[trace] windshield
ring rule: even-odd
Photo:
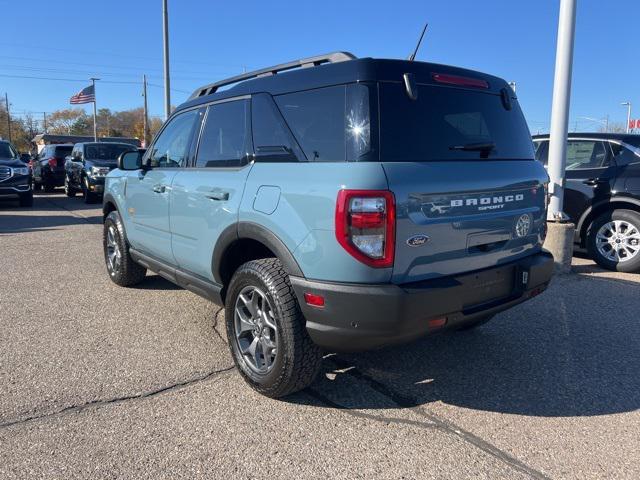
[[[120,154],[126,151],[135,150],[134,146],[123,144],[93,144],[85,146],[85,158],[91,160],[96,160],[115,161]]]
[[[13,149],[10,144],[6,143],[2,142],[4,143],[0,143],[0,158],[13,158],[17,157],[17,154]]]
[[[512,100],[510,111],[504,106],[501,96],[482,91],[440,86],[418,85],[418,100],[410,100],[402,83],[381,82],[380,87],[380,144],[382,161],[438,161],[487,159],[491,160],[512,159],[534,159],[534,153],[529,131],[516,99]]]

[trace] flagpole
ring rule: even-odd
[[[89,79],[92,81],[93,90],[94,94],[93,107],[93,122],[94,138],[94,142],[98,142],[97,131],[97,113],[96,100],[95,81],[101,79],[93,77]]]

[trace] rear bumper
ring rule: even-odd
[[[51,185],[58,187],[64,185],[65,174],[64,170],[60,171],[53,171],[46,169],[42,169],[41,176],[38,181],[42,184]]]
[[[431,332],[428,320],[446,317],[446,324],[436,330],[458,327],[483,317],[495,314],[523,302],[546,289],[553,273],[553,257],[545,251],[514,262],[471,273],[402,285],[384,284],[380,285],[342,284],[311,281],[291,276],[291,282],[306,320],[307,329],[313,341],[320,346],[335,351],[361,351],[410,341]],[[322,295],[326,301],[323,308],[308,306],[304,300],[304,292]],[[495,288],[500,288],[500,296],[496,299]],[[507,290],[503,289],[505,282],[509,282]]]

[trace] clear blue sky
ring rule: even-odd
[[[417,59],[478,69],[517,82],[518,95],[532,132],[548,129],[550,111],[559,0],[519,1],[509,0],[407,1],[253,1],[169,0],[171,47],[172,103],[178,105],[198,86],[249,69],[334,50],[347,50],[359,56],[405,58],[412,50],[424,21],[431,25]],[[20,115],[28,111],[40,112],[69,107],[68,98],[89,82],[19,78],[14,76],[83,80],[93,75],[104,79],[97,86],[98,106],[118,110],[141,106],[140,76],[146,72],[152,85],[149,90],[150,113],[162,115],[162,33],[161,0],[108,1],[68,0],[61,2],[0,0],[3,24],[0,40],[0,93],[8,92],[13,111]],[[612,122],[626,121],[626,111],[619,102],[630,100],[640,118],[640,33],[637,28],[640,9],[639,0],[578,0],[577,30],[570,129],[577,123],[580,130],[595,130],[599,125],[578,119],[582,116],[601,118],[608,114]]]

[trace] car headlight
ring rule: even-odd
[[[109,172],[109,168],[107,167],[97,167],[93,166],[95,167],[91,167],[91,176],[98,177],[106,176]]]
[[[22,175],[28,175],[29,173],[29,167],[19,167],[17,168],[12,168],[13,176]]]

